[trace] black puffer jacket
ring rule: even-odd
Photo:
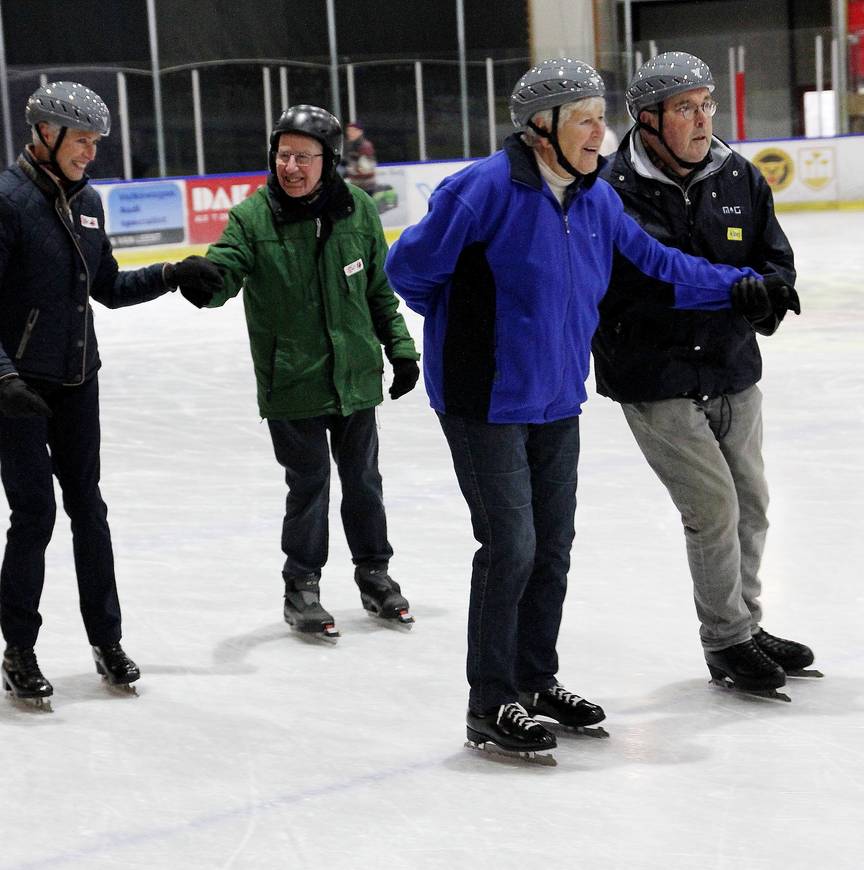
[[[169,289],[164,283],[161,264],[120,273],[105,230],[103,209],[98,193],[83,180],[65,193],[26,150],[13,166],[0,173],[0,377],[17,371],[22,376],[55,383],[79,384],[90,378],[100,366],[90,297],[113,309],[157,298]]]
[[[744,318],[730,310],[712,312],[675,310],[669,307],[669,285],[649,279],[622,257],[616,256],[610,286],[600,306],[601,320],[592,344],[598,392],[620,402],[645,402],[677,397],[708,398],[742,391],[760,380],[762,364],[754,329]],[[796,277],[790,244],[775,218],[771,191],[758,169],[715,137],[710,164],[696,174],[685,191],[670,179],[659,178],[644,156],[636,168],[631,161],[631,131],[624,139],[615,157],[607,162],[600,174],[617,190],[627,212],[660,242],[718,263],[751,267],[764,275],[776,274],[792,286]],[[759,325],[759,331],[768,335],[777,328],[783,314]]]

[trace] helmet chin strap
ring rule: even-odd
[[[527,126],[531,129],[538,135],[548,140],[553,149],[559,164],[566,172],[576,178],[583,176],[576,168],[572,166],[565,156],[560,146],[558,138],[558,127],[560,112],[560,106],[553,107],[552,128],[551,132],[544,129],[536,125],[533,120],[529,120]]]
[[[43,145],[48,150],[49,154],[48,164],[61,181],[67,184],[73,184],[73,181],[67,177],[60,167],[57,161],[56,156],[68,130],[66,126],[61,126],[53,148],[46,140],[38,124],[35,127],[38,138]]]
[[[663,135],[663,112],[661,106],[658,112],[658,128],[655,128],[637,119],[636,124],[637,128],[644,130],[656,136],[677,165],[686,170],[696,170],[705,167],[710,161],[710,147],[703,158],[698,161],[690,161],[686,160],[675,153]]]

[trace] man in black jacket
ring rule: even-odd
[[[87,167],[95,157],[99,140],[110,132],[110,113],[98,94],[75,82],[56,82],[38,89],[28,100],[26,116],[33,138],[13,166],[0,173],[0,474],[12,515],[0,577],[0,627],[7,644],[2,663],[3,686],[18,698],[43,706],[54,690],[40,670],[33,650],[41,623],[38,607],[44,580],[44,553],[53,531],[56,510],[52,475],[56,475],[63,492],[63,506],[70,518],[81,611],[98,672],[114,685],[127,685],[140,678],[139,670],[120,647],[121,623],[106,506],[100,494],[98,379],[99,360],[90,297],[112,309],[151,300],[178,286],[211,293],[222,283],[218,271],[202,257],[120,273],[107,236],[100,197],[88,184]]]
[[[789,307],[798,312],[792,249],[775,216],[770,188],[754,166],[712,135],[714,82],[707,64],[685,52],[667,52],[645,63],[627,89],[628,110],[636,122],[601,173],[621,195],[626,211],[661,242],[715,262],[751,267],[765,276],[767,288],[742,285],[738,309],[754,313],[746,320],[736,309],[711,312],[676,310],[669,306],[669,286],[649,279],[618,257],[593,344],[598,392],[619,402],[644,456],[668,490],[682,517],[702,643],[712,678],[751,691],[772,693],[813,662],[813,653],[802,644],[772,636],[761,628],[759,569],[766,537],[768,494],[761,451],[761,357],[754,332],[771,335]]]

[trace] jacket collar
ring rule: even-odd
[[[276,221],[280,223],[295,223],[305,220],[313,220],[326,217],[333,221],[342,219],[353,213],[355,206],[351,193],[341,176],[336,173],[314,199],[288,197],[281,188],[275,176],[271,173],[268,178],[266,189],[268,203]]]
[[[536,162],[533,149],[524,142],[520,133],[513,133],[506,138],[503,144],[503,150],[508,160],[510,167],[510,176],[512,181],[527,185],[537,190],[543,190],[544,183]],[[606,161],[601,157],[598,161],[598,169],[589,174],[578,176],[570,187],[574,190],[587,190],[593,185],[600,170]]]
[[[28,144],[17,157],[17,165],[32,182],[49,198],[61,197],[68,204],[89,183],[89,177],[85,174],[81,180],[66,188],[62,184],[59,179],[46,169],[37,159],[32,151],[32,147]]]
[[[625,136],[619,147],[612,169],[613,174],[632,176],[632,181],[636,183],[636,176],[680,188],[683,187],[667,175],[653,163],[636,127],[632,127]],[[720,171],[732,154],[732,149],[717,137],[713,135],[709,152],[710,159],[706,165],[684,181],[683,188],[685,189]]]

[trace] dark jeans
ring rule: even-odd
[[[105,504],[100,494],[100,436],[98,385],[96,376],[79,387],[34,385],[51,408],[54,416],[12,419],[0,417],[0,474],[12,515],[0,577],[0,626],[8,644],[24,647],[34,647],[42,620],[38,608],[44,583],[45,551],[53,533],[56,511],[52,474],[57,476],[63,495],[63,506],[70,519],[81,613],[90,644],[103,645],[117,642],[121,636],[121,616],[115,581],[113,554]]]
[[[542,424],[488,424],[450,415],[438,414],[450,448],[459,485],[469,507],[474,535],[480,546],[473,560],[468,627],[467,677],[470,686],[469,707],[478,714],[517,699],[518,691],[537,691],[554,686],[558,665],[556,645],[561,619],[574,532],[579,445],[579,417]]]
[[[283,574],[319,573],[328,556],[330,467],[327,436],[329,431],[330,446],[342,487],[341,518],[354,564],[369,563],[387,564],[393,552],[388,541],[381,478],[378,469],[378,440],[374,408],[356,412],[348,416],[327,415],[299,420],[267,420],[277,461],[285,468],[285,478],[289,488],[282,534],[282,549],[286,556]]]

